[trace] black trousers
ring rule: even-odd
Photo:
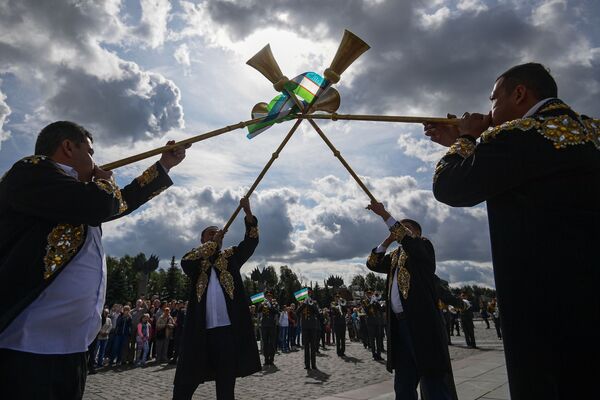
[[[207,343],[206,350],[208,353],[208,358],[211,362],[210,368],[215,371],[216,395],[216,400],[235,400],[234,391],[236,378],[235,374],[236,356],[234,349],[234,337],[232,327],[230,326],[207,329]],[[191,400],[193,395],[199,384],[176,384],[174,387],[173,400]]]
[[[369,346],[371,350],[374,357],[380,357],[383,343],[383,338],[380,332],[380,326],[378,325],[368,324],[367,326],[368,332]]]
[[[473,321],[471,318],[461,318],[461,323],[463,328],[463,332],[465,337],[466,344],[469,346],[474,347],[476,346]]]
[[[302,329],[302,337],[304,349],[304,361],[306,369],[311,368],[316,369],[316,351],[318,347],[319,342],[319,338],[315,329]]]
[[[335,327],[335,331],[334,329],[335,334],[336,350],[338,355],[344,355],[345,351],[346,333],[345,325],[340,327]]]
[[[35,400],[39,399],[50,400],[70,400],[81,399],[83,396],[87,374],[86,352],[61,355],[52,355],[36,354],[5,349],[0,349],[0,392],[3,398],[10,399]]]
[[[273,363],[276,350],[277,342],[278,342],[277,338],[277,331],[276,327],[262,327],[262,332],[264,351],[265,364],[269,364]]]

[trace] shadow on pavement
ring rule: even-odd
[[[343,356],[342,359],[346,362],[351,362],[355,364],[359,363],[363,363],[363,361],[362,360],[355,357],[349,356]]]
[[[310,384],[323,384],[323,383],[328,381],[331,375],[319,370],[313,369],[312,369],[307,372],[307,377],[313,379],[317,382],[306,381],[305,383]]]

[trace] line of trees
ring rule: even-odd
[[[106,304],[133,302],[138,298],[158,295],[160,299],[186,299],[189,292],[191,283],[172,256],[169,269],[159,269],[159,258],[153,254],[148,257],[142,252],[133,257],[126,255],[119,258],[107,257],[107,291]],[[312,287],[315,300],[323,307],[328,306],[333,301],[335,294],[339,293],[348,300],[351,300],[354,294],[363,292],[369,289],[379,291],[385,299],[386,281],[383,275],[370,272],[365,275],[355,275],[347,286],[342,277],[331,275],[322,282],[306,282],[300,279],[290,267],[284,265],[279,268],[279,274],[274,266],[258,267],[251,271],[249,275],[242,274],[243,282],[248,296],[268,290],[272,291],[279,304],[289,304],[295,301],[294,293],[304,287]],[[479,299],[486,301],[495,296],[495,290],[476,286],[466,286],[452,289],[453,294],[457,295],[464,291],[473,299],[473,307],[476,312],[479,308]]]

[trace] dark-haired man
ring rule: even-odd
[[[201,234],[201,245],[184,255],[181,262],[182,268],[192,283],[188,297],[188,310],[184,329],[182,346],[177,363],[177,369],[175,375],[173,400],[191,399],[199,384],[214,380],[216,384],[216,400],[233,400],[236,377],[243,377],[260,371],[261,365],[249,308],[250,301],[244,287],[240,272],[240,268],[252,255],[259,242],[257,219],[253,216],[248,198],[242,198],[240,204],[245,213],[245,220],[246,229],[244,239],[236,246],[221,250],[223,231],[214,225],[204,229]]]
[[[487,115],[465,113],[458,128],[442,124],[425,124],[425,132],[432,140],[451,148],[436,166],[433,188],[435,198],[451,206],[468,207],[487,201],[495,280],[500,308],[511,398],[515,400],[592,398],[597,397],[598,353],[591,344],[597,342],[597,332],[589,327],[600,324],[600,301],[596,293],[600,274],[600,253],[597,249],[600,242],[600,121],[581,116],[557,97],[557,84],[541,64],[529,63],[512,67],[497,79],[491,93],[492,109]],[[545,307],[535,310],[535,319],[562,321],[553,330],[531,323],[531,308],[522,303],[527,299],[544,299]]]
[[[0,315],[0,383],[7,398],[77,399],[82,397],[86,378],[85,351],[99,331],[106,290],[106,265],[101,240],[101,223],[126,215],[172,184],[167,172],[185,158],[185,148],[163,153],[162,158],[122,190],[118,188],[109,171],[104,171],[95,164],[92,135],[81,126],[66,120],[47,125],[39,134],[35,146],[35,154],[16,162],[0,181],[0,292],[4,297],[4,306]],[[17,393],[14,397],[5,391]]]
[[[390,229],[390,234],[377,248],[373,249],[367,261],[367,266],[371,271],[387,274],[388,301],[386,302],[387,336],[387,368],[390,373],[394,369],[394,382],[395,398],[399,400],[418,400],[417,387],[419,385],[424,399],[455,400],[457,396],[454,385],[445,331],[441,315],[437,307],[438,294],[434,279],[436,266],[434,249],[430,241],[421,236],[421,227],[415,220],[407,219],[397,222],[386,210],[382,203],[372,202],[367,208],[382,218]],[[385,254],[387,249],[395,241],[401,245],[389,254]]]
[[[305,368],[308,372],[311,369],[317,369],[316,362],[316,354],[318,350],[319,342],[319,319],[318,319],[320,312],[317,302],[312,298],[313,292],[311,288],[308,288],[308,297],[299,305],[297,313],[298,317],[301,322],[302,332],[302,342],[304,349],[304,360]]]

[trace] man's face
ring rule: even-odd
[[[201,243],[205,243],[210,241],[214,241],[216,233],[219,231],[216,227],[210,227],[203,233],[201,239]],[[222,242],[222,237],[217,243],[219,248],[221,248]]]
[[[412,233],[418,237],[421,237],[421,231],[415,225],[410,223],[411,222],[403,222],[403,224],[407,226],[411,231]]]
[[[89,182],[92,178],[95,164],[93,157],[94,152],[92,143],[90,139],[86,137],[85,141],[82,143],[76,143],[71,140],[71,155],[70,166],[76,170],[78,174],[78,180],[84,182]]]
[[[491,111],[492,115],[492,125],[496,126],[508,121],[523,117],[521,116],[517,110],[515,101],[514,90],[510,92],[505,88],[504,81],[504,77],[497,80],[493,88],[490,98],[492,102],[492,107]]]
[[[139,298],[136,302],[136,306],[137,308],[141,308],[143,303],[144,302],[140,299]]]
[[[291,310],[295,310],[295,304],[291,304],[290,306]]]

